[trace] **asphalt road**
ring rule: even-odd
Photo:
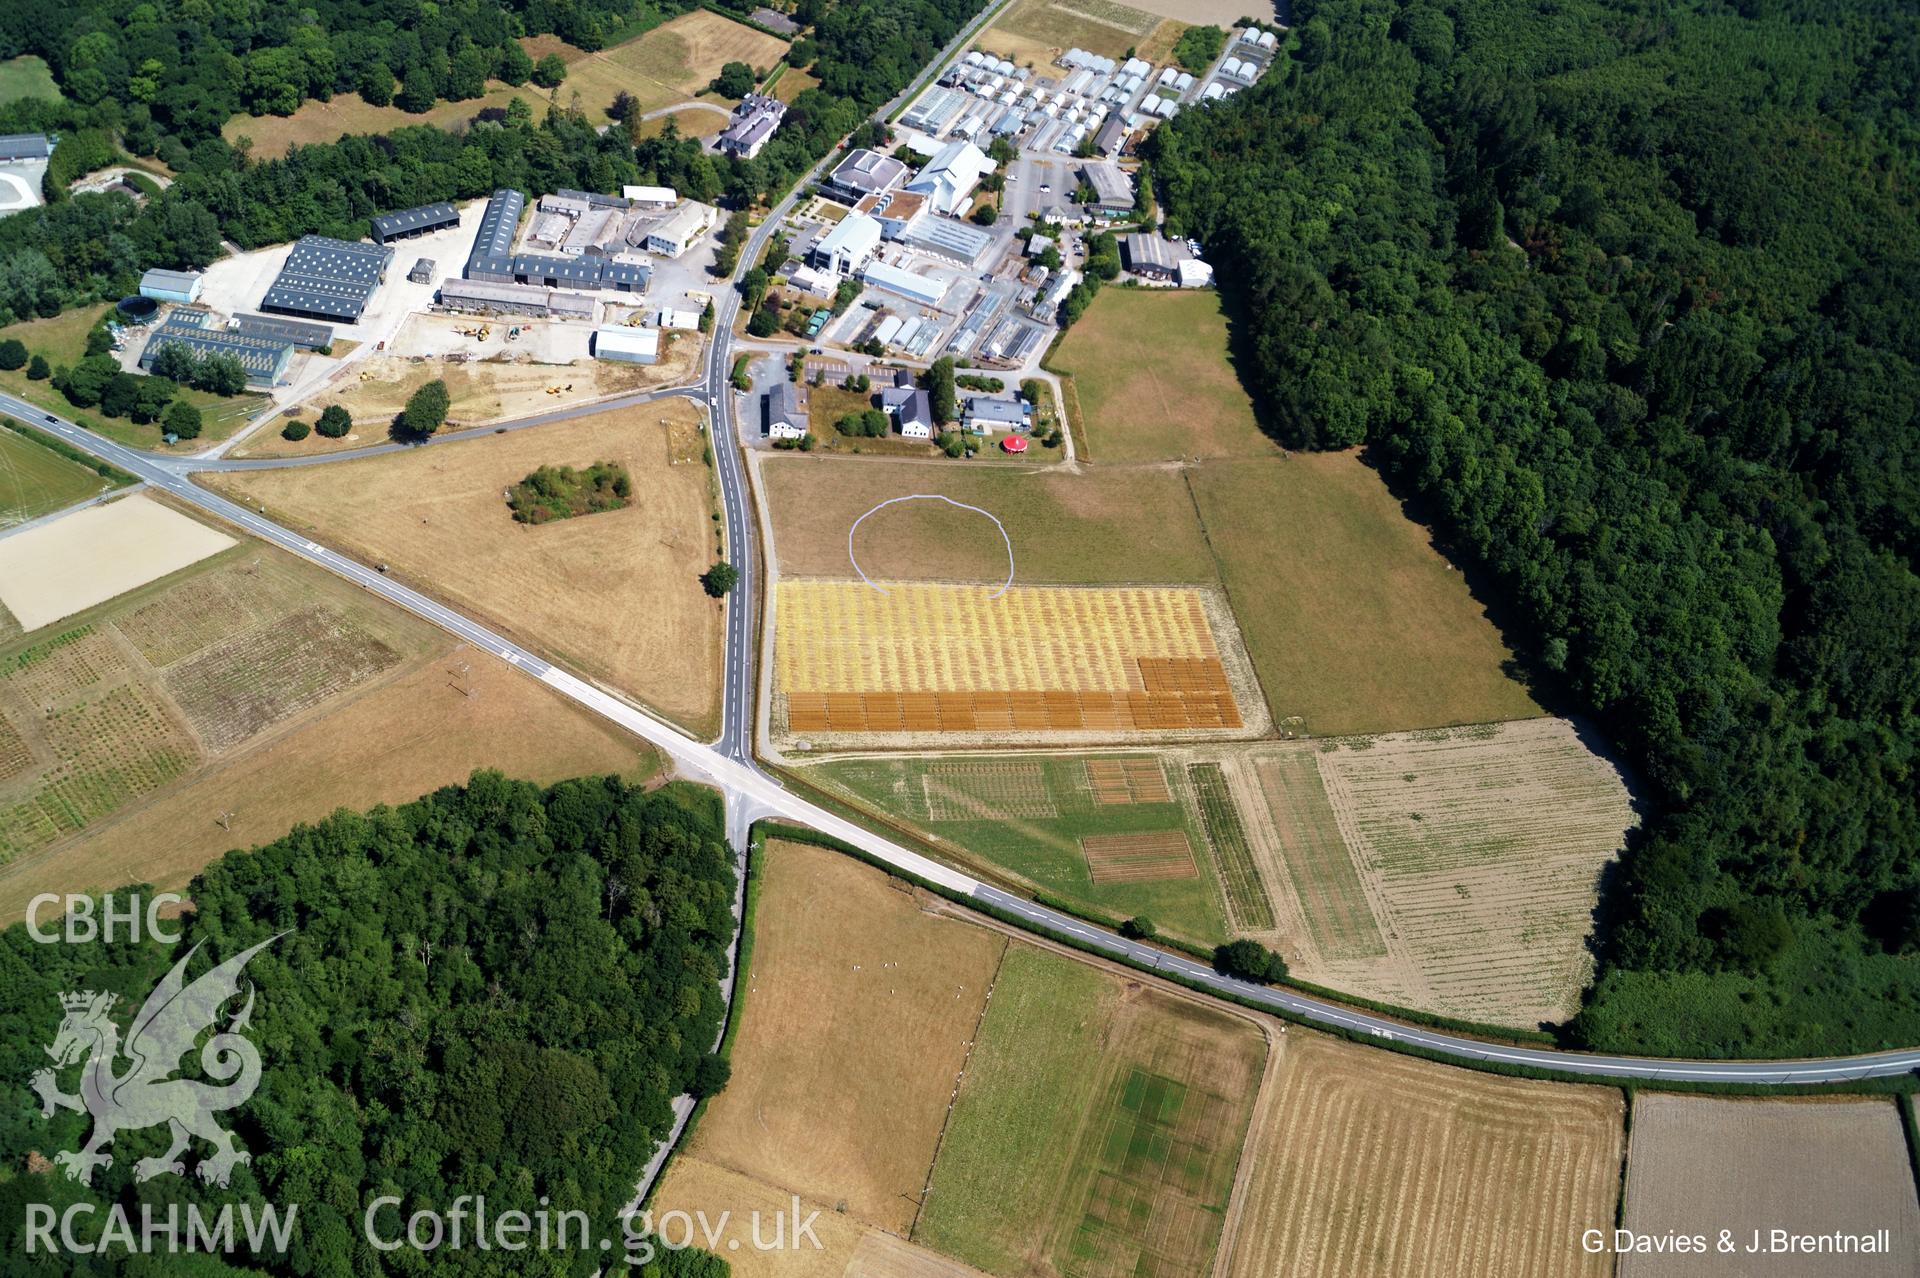
[[[794,796],[753,761],[755,631],[758,566],[730,377],[731,327],[740,302],[735,289],[720,290],[706,372],[700,387],[652,391],[614,401],[574,406],[496,426],[449,433],[445,441],[521,429],[672,395],[703,397],[711,411],[711,445],[721,490],[728,556],[741,575],[727,602],[722,734],[715,743],[700,743],[624,699],[563,670],[433,599],[192,482],[196,470],[225,471],[316,464],[422,446],[392,443],[309,458],[241,461],[164,457],[125,447],[9,395],[0,394],[0,410],[38,427],[174,496],[347,580],[481,648],[662,750],[684,773],[717,786],[728,796],[729,829],[739,837],[751,822],[770,815],[812,827],[863,850],[883,863],[1108,956],[1141,965],[1209,990],[1323,1025],[1472,1061],[1536,1068],[1570,1075],[1765,1085],[1819,1084],[1920,1071],[1920,1047],[1841,1058],[1783,1061],[1689,1061],[1592,1054],[1505,1045],[1406,1024],[1377,1014],[1288,991],[1225,977],[1202,964],[1132,941],[985,884]],[[749,270],[793,200],[790,195],[756,230],[741,253],[740,271]],[[918,91],[951,54],[953,45],[878,115],[885,117]],[[955,38],[956,47],[991,16],[989,10]],[[824,162],[793,188],[801,190],[816,178]]]

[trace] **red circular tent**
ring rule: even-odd
[[[1011,435],[1001,440],[1001,446],[1004,451],[1013,454],[1024,453],[1028,447],[1028,441],[1023,437]]]

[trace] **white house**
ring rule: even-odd
[[[649,252],[676,259],[704,236],[711,227],[713,210],[710,206],[694,201],[683,202],[672,214],[649,229],[645,247]]]
[[[623,185],[622,196],[636,207],[649,208],[669,208],[677,203],[678,196],[675,188],[665,186]]]
[[[843,217],[814,247],[811,254],[811,264],[818,268],[845,276],[856,275],[877,250],[882,238],[881,224],[871,217],[855,212]]]
[[[774,386],[765,398],[766,434],[773,439],[800,439],[808,433],[808,392],[805,386],[783,381]]]

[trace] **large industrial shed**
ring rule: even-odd
[[[622,326],[603,326],[595,331],[593,338],[593,353],[598,359],[647,365],[655,364],[659,358],[660,332],[659,328],[641,328]]]
[[[172,313],[164,324],[154,330],[139,358],[138,367],[148,370],[163,347],[172,344],[183,345],[198,355],[221,354],[236,357],[245,372],[248,384],[257,387],[269,387],[284,381],[294,350],[293,344],[285,340],[237,331],[213,324],[211,313],[196,309],[180,309]]]
[[[565,319],[591,319],[596,311],[596,299],[586,294],[493,280],[448,280],[442,282],[439,292],[440,304],[450,310],[489,314],[514,314]]]
[[[503,188],[493,193],[483,214],[465,270],[468,279],[513,283],[512,250],[517,227],[525,205],[525,196],[517,189]]]
[[[261,302],[261,310],[322,320],[357,323],[383,278],[394,252],[392,248],[308,234],[296,242],[280,274]]]
[[[154,268],[147,271],[142,275],[139,288],[140,295],[154,300],[189,304],[198,300],[203,282],[201,273]]]
[[[459,214],[451,203],[445,201],[374,216],[371,220],[371,236],[377,244],[386,244],[398,240],[426,234],[458,224]]]

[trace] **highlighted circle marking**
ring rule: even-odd
[[[960,502],[941,494],[910,494],[889,499],[877,504],[855,520],[849,529],[847,546],[850,562],[863,583],[883,594],[891,593],[869,578],[861,567],[854,552],[854,539],[860,525],[868,518],[886,507],[899,503],[918,500],[931,500],[943,502],[960,509],[980,514],[990,520],[999,532],[1006,547],[1008,559],[1008,572],[1005,580],[998,590],[988,597],[989,601],[998,599],[1011,587],[1015,573],[1015,559],[1010,537],[1000,520],[990,512],[979,507]]]

